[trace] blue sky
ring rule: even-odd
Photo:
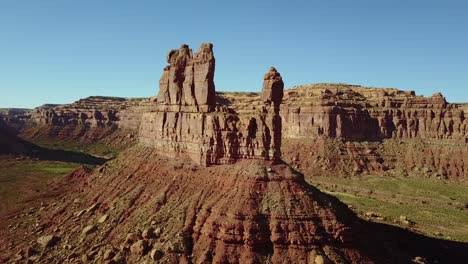
[[[270,66],[275,66],[281,73],[287,87],[300,84],[324,82],[339,82],[378,87],[392,87],[408,90],[415,90],[417,94],[429,95],[440,90],[450,102],[468,102],[468,6],[467,1],[365,0],[279,1],[168,1],[40,0],[0,0],[0,107],[35,107],[45,103],[69,103],[86,96],[103,95],[130,97],[144,97],[157,95],[158,83],[165,61],[166,51],[186,43],[196,50],[201,42],[213,42],[217,61],[215,79],[217,90],[246,91],[260,91],[263,76]]]

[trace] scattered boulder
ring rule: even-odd
[[[42,236],[37,239],[37,243],[43,248],[46,248],[54,246],[59,240],[59,237],[58,237],[54,235],[44,235],[46,236]]]
[[[85,227],[82,231],[82,235],[87,235],[92,233],[96,231],[97,230],[97,226],[95,225],[89,225]]]
[[[141,256],[146,254],[148,246],[146,241],[144,240],[139,240],[133,244],[132,245],[130,248],[130,252],[134,255]]]
[[[99,218],[98,223],[101,224],[105,222],[108,218],[108,214],[105,214],[103,215]]]
[[[90,213],[88,212],[93,212],[94,210],[98,208],[99,204],[100,203],[96,203],[94,204],[88,208],[86,210],[86,212]]]
[[[366,211],[365,216],[370,217],[380,217],[380,214],[373,212],[367,212]]]
[[[152,249],[149,255],[150,255],[151,260],[155,260],[153,261],[159,260],[163,257],[164,253],[160,250],[156,249]]]
[[[412,263],[420,264],[424,264],[428,263],[423,257],[417,256],[412,260]]]
[[[113,258],[116,254],[115,250],[112,248],[107,250],[106,250],[103,255],[103,259],[105,260],[109,260]]]
[[[132,244],[141,239],[141,236],[139,234],[135,233],[131,233],[127,234],[124,244]]]
[[[86,209],[84,209],[75,213],[74,214],[75,216],[80,217],[85,211],[86,213]]]
[[[119,252],[112,258],[112,262],[110,263],[117,264],[122,264],[126,263],[126,259],[125,258],[121,252]]]
[[[414,222],[410,220],[409,219],[407,216],[401,215],[399,218],[399,220],[401,224],[409,226],[410,225],[414,224]]]
[[[317,264],[324,264],[325,262],[325,258],[324,260],[323,256],[319,255],[317,255],[314,260],[314,263]]]
[[[157,227],[154,232],[156,236],[160,236],[162,232],[162,231],[161,227]]]
[[[154,238],[156,237],[155,230],[155,229],[151,227],[146,229],[142,232],[143,239],[144,238]]]

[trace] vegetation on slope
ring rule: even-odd
[[[339,198],[343,202],[347,204],[358,214],[362,217],[371,220],[404,227],[417,231],[429,236],[458,241],[468,242],[468,187],[441,180],[421,179],[408,177],[370,176],[363,176],[359,178],[318,177],[308,178],[309,183],[316,186],[320,189]]]

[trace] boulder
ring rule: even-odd
[[[46,236],[42,236],[37,239],[37,243],[43,248],[47,248],[53,246],[60,240],[59,237],[58,237],[54,235],[44,235]]]
[[[82,235],[88,235],[96,231],[97,230],[97,226],[95,225],[89,225],[85,227],[82,231]]]
[[[145,240],[139,240],[130,246],[130,252],[134,255],[141,256],[147,253],[148,244],[147,243]]]
[[[156,260],[160,260],[163,256],[164,255],[163,251],[156,249],[152,249],[150,252],[150,259],[156,261]]]
[[[156,236],[155,229],[151,227],[146,229],[142,232],[143,239],[144,238],[155,238]]]
[[[106,214],[102,215],[98,220],[99,225],[100,224],[104,223],[107,219],[108,218],[108,214]]]

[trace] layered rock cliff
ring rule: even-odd
[[[143,112],[150,111],[151,107],[155,104],[152,99],[144,98],[127,99],[126,98],[97,96],[93,96],[87,98],[81,99],[71,104],[57,105],[45,105],[34,109],[30,112],[30,118],[24,125],[21,130],[21,137],[34,141],[58,141],[62,140],[71,141],[78,141],[86,143],[93,143],[105,141],[105,143],[116,144],[125,144],[136,139]]]
[[[2,123],[3,121],[4,127],[4,128],[15,134],[19,133],[23,128],[30,118],[30,113],[32,109],[16,108],[0,108],[0,119]]]
[[[430,97],[416,96],[413,91],[406,92],[394,89],[380,88],[367,88],[359,86],[336,84],[319,84],[296,87],[286,92],[281,113],[284,125],[283,138],[289,139],[285,147],[289,161],[294,162],[299,166],[311,173],[333,174],[337,171],[344,176],[364,172],[380,173],[385,172],[395,173],[400,175],[417,174],[428,176],[458,178],[467,176],[468,170],[468,121],[465,116],[465,112],[455,104],[449,104],[439,92]],[[297,150],[297,144],[307,145],[308,151]]]
[[[318,85],[307,85],[291,89],[286,92],[284,103],[288,107],[283,107],[282,116],[286,125],[284,132],[286,137],[294,138],[324,136],[330,138],[337,138],[345,140],[362,141],[373,141],[391,138],[398,139],[418,138],[423,139],[448,139],[454,142],[463,142],[467,141],[468,123],[465,117],[464,111],[453,104],[448,104],[443,96],[439,92],[430,97],[416,96],[413,91],[407,92],[394,89],[376,88],[365,88],[360,86],[346,85],[320,84]]]
[[[141,113],[149,110],[152,104],[150,100],[146,98],[136,99],[130,99],[115,97],[92,96],[87,98],[79,100],[71,104],[60,105],[56,106],[50,106],[46,105],[35,109],[31,112],[31,121],[39,125],[65,126],[70,125],[82,125],[88,127],[101,127],[118,126],[122,128],[137,129],[141,120]]]
[[[338,84],[316,84],[297,87],[284,91],[280,114],[282,121],[282,151],[284,160],[294,165],[307,175],[317,175],[344,176],[368,173],[405,175],[409,174],[428,177],[463,178],[468,174],[468,122],[465,110],[457,104],[449,104],[440,93],[429,97],[417,96],[411,91],[403,91],[391,88],[368,88],[354,85]],[[225,104],[239,112],[251,110],[263,106],[263,94],[253,93],[218,93],[218,104]]]
[[[214,56],[211,44],[202,44],[198,53],[192,56],[192,52],[187,45],[182,45],[179,50],[173,50],[168,53],[168,60],[169,66],[165,68],[160,83],[160,90],[158,98],[158,104],[152,112],[143,114],[139,137],[142,144],[153,147],[167,155],[187,154],[194,160],[204,165],[233,163],[240,159],[254,159],[279,160],[281,155],[281,118],[279,114],[279,107],[282,98],[283,86],[280,74],[273,67],[265,76],[264,90],[268,90],[264,103],[259,108],[241,112],[237,111],[225,104],[217,104],[214,95]]]

